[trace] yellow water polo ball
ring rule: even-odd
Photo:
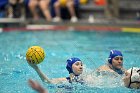
[[[34,64],[38,64],[42,62],[43,61],[45,57],[45,53],[43,49],[44,48],[42,48],[39,46],[33,46],[29,48],[26,53],[26,60],[27,60],[32,63]]]

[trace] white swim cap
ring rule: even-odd
[[[131,82],[140,82],[140,68],[137,67],[133,67],[128,70],[126,71],[131,74]]]

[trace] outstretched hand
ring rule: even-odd
[[[33,89],[37,91],[39,93],[48,93],[46,89],[42,87],[39,83],[30,79],[29,80],[28,82],[29,84],[32,88]]]
[[[125,75],[122,79],[124,82],[124,84],[127,88],[130,82],[130,80],[131,74],[126,71],[125,74]]]
[[[37,69],[38,68],[37,64],[33,63],[31,59],[27,59],[27,62],[32,68]]]

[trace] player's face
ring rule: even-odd
[[[119,56],[117,56],[113,58],[112,61],[112,66],[116,69],[121,69],[123,65],[123,57]]]
[[[75,62],[72,66],[72,69],[74,73],[74,74],[78,75],[82,74],[83,70],[83,65],[81,61],[79,61]]]

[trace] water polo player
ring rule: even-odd
[[[28,63],[37,73],[41,79],[43,81],[48,83],[52,83],[55,84],[60,83],[64,81],[67,81],[71,83],[74,82],[83,83],[83,80],[81,75],[83,71],[83,66],[82,61],[78,58],[71,58],[67,60],[67,62],[66,69],[67,69],[69,73],[69,77],[59,78],[50,79],[41,71],[37,65],[32,63],[33,62],[28,62]]]
[[[111,50],[110,53],[110,55],[109,55],[107,64],[106,64],[102,66],[97,69],[97,73],[98,71],[99,73],[103,71],[104,73],[104,71],[116,73],[120,75],[124,74],[125,71],[123,67],[123,56],[121,52],[117,50]]]

